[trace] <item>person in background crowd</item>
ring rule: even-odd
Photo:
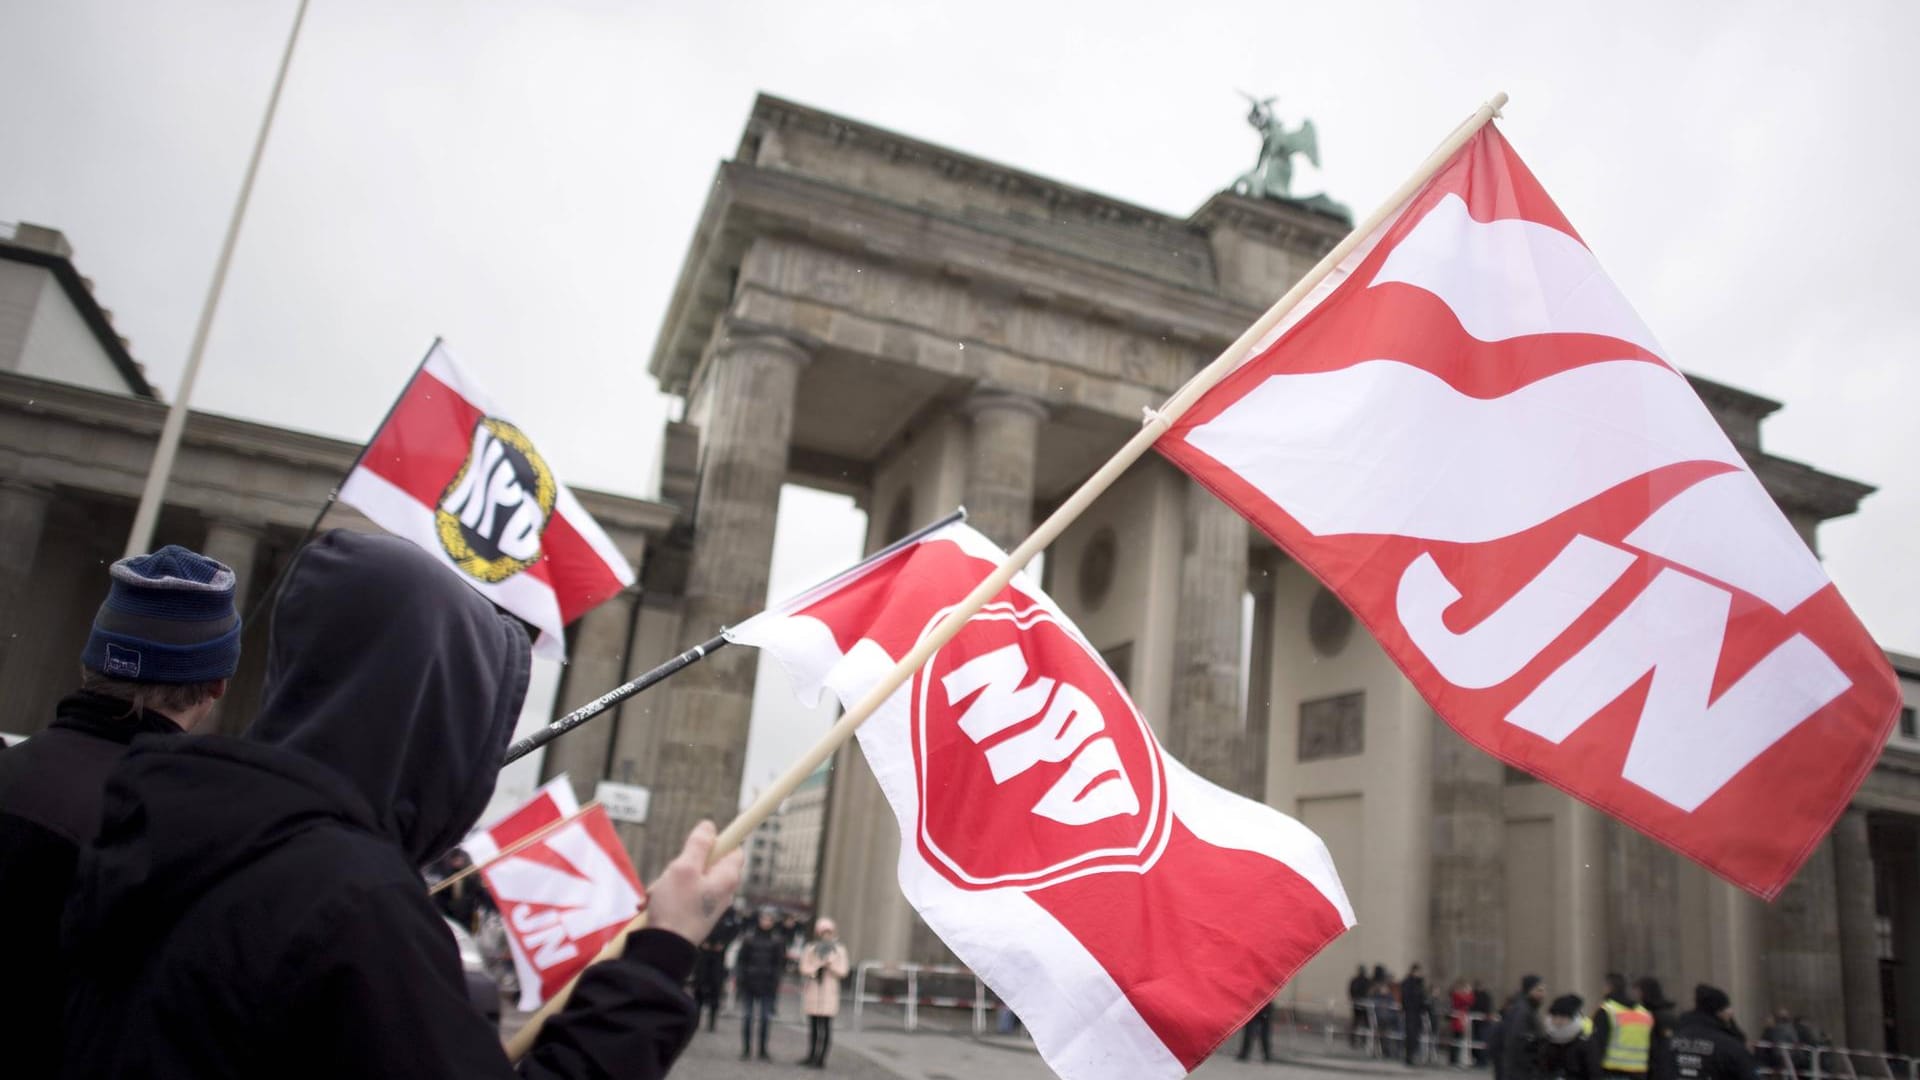
[[[1577,995],[1567,994],[1556,998],[1549,1007],[1538,1049],[1538,1080],[1587,1080],[1590,1065],[1587,1043],[1591,1022],[1581,1015],[1582,1001]]]
[[[97,837],[80,858],[61,935],[70,970],[63,1076],[68,1078],[383,1077],[447,1080],[516,1076],[494,1029],[470,1003],[453,935],[429,899],[420,870],[466,836],[486,806],[527,691],[532,654],[527,632],[419,547],[395,537],[334,531],[297,552],[272,619],[264,699],[244,738],[142,738],[111,772]],[[649,925],[630,936],[621,956],[589,967],[518,1066],[524,1077],[662,1077],[693,1034],[694,1004],[681,988],[696,950],[738,884],[743,858],[737,851],[707,866],[717,831],[704,821],[648,893]]]
[[[805,940],[800,918],[795,914],[790,912],[783,915],[780,920],[779,931],[785,957],[786,970],[797,972],[799,957]]]
[[[1605,975],[1605,987],[1601,1004],[1592,1016],[1592,1033],[1589,1038],[1590,1074],[1596,1077],[1601,1075],[1644,1080],[1649,1071],[1654,1022],[1651,1012],[1635,1001],[1624,977],[1616,972]]]
[[[1348,983],[1348,995],[1350,1002],[1349,1037],[1350,1047],[1356,1049],[1361,1046],[1363,1029],[1367,1028],[1368,1012],[1367,1000],[1374,980],[1369,977],[1365,965],[1357,965],[1355,976]]]
[[[701,943],[693,974],[693,986],[696,1005],[707,1017],[706,1027],[709,1032],[716,1030],[718,1013],[722,1004],[726,975],[726,950],[741,931],[742,921],[738,913],[730,907],[723,913],[713,929]]]
[[[830,1047],[832,1023],[839,1009],[841,984],[850,971],[850,961],[846,948],[838,941],[836,924],[829,918],[820,918],[815,924],[815,940],[804,948],[799,964],[799,973],[803,982],[803,1010],[809,1019],[809,1054],[802,1064],[814,1068],[823,1068]]]
[[[1468,1045],[1471,1032],[1469,1017],[1474,1005],[1474,994],[1470,980],[1463,978],[1457,980],[1450,991],[1448,1022],[1454,1044],[1454,1065],[1463,1067],[1468,1063],[1470,1049]]]
[[[1679,1080],[1758,1080],[1759,1068],[1733,1018],[1730,1000],[1725,991],[1702,983],[1695,988],[1695,1009],[1679,1018],[1668,1046],[1668,1074]]]
[[[96,834],[107,776],[137,735],[192,733],[204,725],[238,665],[242,627],[234,602],[235,576],[226,565],[171,544],[151,554],[119,560],[109,569],[108,595],[98,610],[81,656],[81,688],[58,703],[53,721],[39,734],[0,755],[0,925],[7,927],[7,977],[0,980],[0,1031],[8,1037],[10,1069],[27,1078],[57,1074],[65,980],[58,950],[60,922],[80,852]]]
[[[1400,1002],[1403,1024],[1403,1040],[1406,1064],[1411,1065],[1415,1063],[1428,1015],[1429,1004],[1426,985],[1420,964],[1412,963],[1400,989]]]
[[[446,918],[470,932],[475,931],[477,918],[484,902],[485,890],[475,875],[469,875],[433,895],[434,904]],[[463,849],[456,848],[435,864],[442,880],[448,879],[472,866],[471,856]]]
[[[1634,986],[1639,1004],[1653,1016],[1652,1038],[1649,1049],[1649,1080],[1674,1080],[1666,1070],[1669,1062],[1665,1044],[1671,1038],[1677,1019],[1675,1003],[1666,998],[1659,980],[1652,976],[1644,975],[1635,980]]]
[[[1260,1044],[1262,1062],[1271,1062],[1273,1058],[1271,1047],[1271,1018],[1272,1004],[1269,1000],[1252,1014],[1242,1028],[1242,1042],[1236,1057],[1237,1061],[1249,1061],[1255,1040]]]
[[[742,1061],[752,1057],[756,1047],[760,1060],[771,1060],[767,1051],[768,1032],[785,964],[785,947],[772,909],[763,909],[758,914],[756,924],[743,935],[735,958],[734,976],[737,999],[743,1012]],[[760,1016],[757,1043],[754,1037],[755,1015]]]
[[[1812,1032],[1802,1023],[1797,1022],[1791,1010],[1784,1007],[1776,1007],[1770,1025],[1764,1030],[1763,1039],[1775,1045],[1766,1063],[1776,1068],[1784,1067],[1783,1063],[1790,1062],[1797,1076],[1811,1071]]]
[[[1498,1055],[1495,1059],[1497,1076],[1502,1080],[1535,1080],[1540,1041],[1545,1031],[1539,1011],[1547,993],[1540,976],[1530,974],[1522,978],[1520,991],[1511,1000],[1502,1016]]]
[[[1398,1056],[1401,1021],[1396,1001],[1395,990],[1390,974],[1381,965],[1374,968],[1375,979],[1369,995],[1368,1005],[1379,1046],[1380,1055],[1384,1058]]]
[[[1477,1015],[1470,1025],[1470,1038],[1474,1045],[1472,1060],[1476,1066],[1484,1066],[1489,1059],[1489,1048],[1490,1030],[1494,1021],[1495,1006],[1490,992],[1482,981],[1476,979],[1473,984],[1473,996],[1472,1011]]]

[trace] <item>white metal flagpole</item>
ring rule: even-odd
[[[184,427],[192,391],[260,163],[308,5],[308,0],[298,0],[296,13],[224,239],[177,390],[163,426],[128,541],[126,553],[129,557],[145,552],[151,544],[160,508]]]

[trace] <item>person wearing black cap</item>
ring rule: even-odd
[[[1523,977],[1520,992],[1511,1000],[1502,1016],[1498,1055],[1496,1059],[1500,1080],[1531,1080],[1536,1076],[1540,1040],[1544,1030],[1539,1010],[1546,996],[1545,985],[1539,976],[1530,974]]]
[[[1759,1074],[1758,1065],[1734,1021],[1729,996],[1718,988],[1702,983],[1695,988],[1695,1010],[1680,1017],[1666,1049],[1670,1059],[1667,1074],[1679,1080],[1756,1080]]]
[[[515,1076],[495,1028],[470,1004],[454,937],[429,898],[420,870],[465,837],[489,801],[527,691],[532,654],[527,632],[420,548],[398,538],[335,531],[297,553],[271,618],[264,697],[244,737],[141,739],[109,776],[99,832],[80,858],[61,934],[69,971],[62,1074],[72,1080],[184,1077],[409,1077],[418,1080]],[[588,967],[517,1067],[520,1077],[662,1077],[692,1036],[697,1013],[681,984],[692,971],[696,948],[732,897],[743,861],[738,851],[707,865],[716,830],[703,821],[648,893],[648,925],[630,936],[620,956]]]
[[[55,719],[40,733],[0,756],[0,925],[8,928],[8,976],[0,981],[0,1034],[7,1035],[9,1062],[28,1078],[56,1074],[59,1068],[58,1037],[64,982],[57,947],[61,915],[80,849],[96,834],[106,776],[137,735],[186,733],[203,726],[237,666],[242,623],[234,605],[235,575],[226,565],[171,544],[153,553],[120,560],[109,569],[109,594],[97,612],[83,652],[81,689],[58,702]]]

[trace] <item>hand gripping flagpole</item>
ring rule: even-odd
[[[729,644],[722,632],[579,708],[553,721],[544,728],[517,741],[508,748],[503,765],[510,764],[618,704],[644,691]],[[812,588],[809,592],[825,589],[943,528],[964,520],[966,515],[963,507],[896,541]]]
[[[1172,395],[1159,411],[1150,411],[1141,429],[1093,474],[990,574],[831,727],[827,733],[770,785],[718,835],[708,865],[731,852],[887,700],[1023,568],[1067,528],[1199,399],[1233,371],[1252,348],[1337,268],[1339,264],[1418,192],[1509,100],[1504,92],[1496,94],[1457,127],[1429,156],[1416,171],[1221,354]],[[535,1042],[541,1022],[563,1005],[570,985],[533,1015],[508,1045],[508,1055],[518,1061]]]

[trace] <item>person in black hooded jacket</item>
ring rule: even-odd
[[[72,971],[64,1031],[67,1077],[509,1077],[515,1075],[493,1030],[468,1002],[455,943],[427,895],[419,870],[468,832],[487,802],[527,688],[531,652],[525,632],[427,554],[396,538],[333,531],[300,551],[272,617],[265,701],[245,738],[141,739],[109,779],[100,835],[81,859],[62,937]],[[631,936],[621,958],[591,966],[518,1068],[527,1077],[663,1076],[692,1035],[696,1012],[681,984],[693,966],[694,946],[729,902],[741,868],[737,853],[704,870],[714,831],[704,822],[650,894],[650,927]]]

